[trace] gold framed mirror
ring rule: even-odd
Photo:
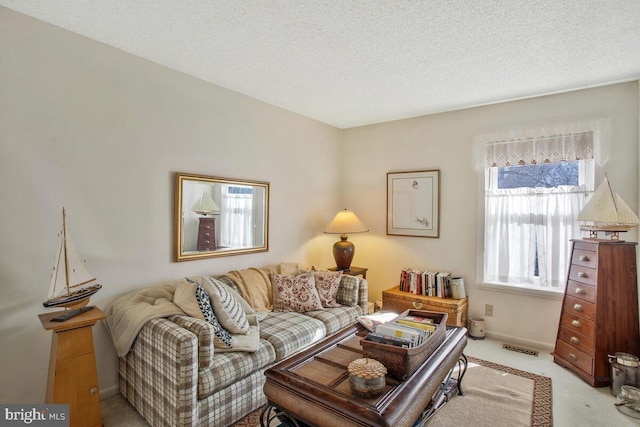
[[[175,177],[175,247],[176,261],[182,261],[240,254],[268,251],[269,205],[269,182],[232,179],[176,172]]]

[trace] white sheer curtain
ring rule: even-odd
[[[581,237],[577,216],[594,190],[595,178],[595,164],[603,165],[608,161],[610,124],[608,119],[594,119],[552,125],[480,134],[474,137],[474,163],[480,179],[484,179],[484,227],[482,231],[484,240],[484,256],[480,273],[484,282],[561,290],[564,285],[570,250],[570,239]],[[578,186],[560,186],[553,188],[523,188],[499,189],[497,183],[499,167],[561,162],[579,160],[580,181]],[[538,275],[534,275],[537,261]]]
[[[563,286],[568,264],[568,257],[570,249],[570,239],[580,237],[579,224],[576,217],[586,202],[586,196],[584,187],[561,186],[553,189],[535,188],[500,189],[487,191],[485,199],[485,229],[484,280],[493,283],[508,283],[518,285],[559,288]],[[538,263],[538,276],[534,275],[536,258]]]
[[[246,187],[227,185],[222,185],[222,202],[220,218],[221,224],[221,228],[220,245],[227,247],[248,247],[253,245],[253,194],[250,188]]]

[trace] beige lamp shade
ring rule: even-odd
[[[201,197],[193,206],[191,210],[196,213],[202,215],[214,215],[220,213],[220,209],[208,193],[203,193]]]
[[[324,231],[324,233],[331,234],[341,234],[341,240],[335,243],[333,247],[333,253],[337,268],[344,271],[349,269],[355,253],[355,245],[347,240],[349,234],[367,232],[369,230],[352,211],[344,209],[336,215]]]

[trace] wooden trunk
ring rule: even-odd
[[[432,297],[417,295],[408,292],[400,291],[398,287],[385,290],[382,294],[382,310],[401,313],[407,310],[413,309],[447,313],[448,317],[447,324],[451,326],[467,327],[468,315],[468,298],[456,299]]]

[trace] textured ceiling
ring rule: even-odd
[[[462,0],[387,1],[363,0],[274,0],[0,0],[1,5],[155,62],[227,88],[341,128],[345,128],[612,83],[640,78],[640,0],[504,0],[484,1]]]

